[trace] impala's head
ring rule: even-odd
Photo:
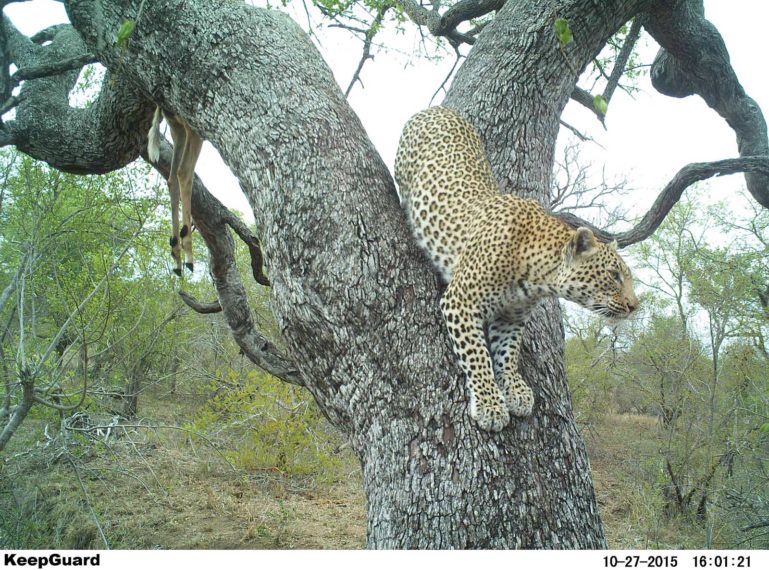
[[[628,267],[617,251],[616,241],[608,244],[598,242],[590,229],[581,227],[572,234],[562,249],[562,265],[558,275],[558,282],[561,296],[612,320],[627,318],[638,306],[638,300],[634,292],[632,275]]]

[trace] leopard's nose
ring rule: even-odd
[[[637,309],[638,305],[639,304],[635,303],[628,302],[627,305],[628,312],[631,313],[635,311]]]

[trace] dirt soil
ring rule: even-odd
[[[70,462],[64,455],[53,461],[43,450],[20,459],[14,469],[0,470],[0,511],[17,513],[15,524],[7,534],[16,534],[25,544],[18,544],[0,531],[0,548],[105,548],[102,532],[111,548],[130,549],[357,549],[365,546],[366,511],[360,479],[354,464],[348,477],[329,485],[287,478],[276,472],[250,473],[235,469],[210,449],[181,445],[168,447],[152,444],[137,449],[130,445],[118,444],[85,460]]]

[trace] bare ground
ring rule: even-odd
[[[0,485],[3,489],[0,500],[4,512],[17,512],[17,527],[28,543],[7,547],[105,548],[102,531],[111,548],[132,549],[339,549],[362,548],[365,543],[365,500],[356,474],[330,485],[319,486],[307,481],[297,481],[272,472],[252,473],[236,470],[216,455],[207,450],[158,446],[140,451],[113,445],[112,452],[82,461],[71,462],[63,456],[47,469],[43,463],[49,459],[42,451],[24,460],[24,467],[4,470]]]

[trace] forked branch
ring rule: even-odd
[[[505,4],[505,0],[461,0],[442,14],[438,11],[439,4],[435,4],[433,9],[429,9],[414,0],[395,0],[394,4],[400,7],[407,16],[415,23],[426,28],[434,37],[446,37],[451,45],[456,47],[463,43],[471,45],[475,43],[475,35],[469,35],[458,31],[457,27],[462,23],[498,10]]]
[[[606,102],[609,103],[618,85],[620,80],[624,74],[629,60],[640,34],[642,26],[639,18],[635,18],[621,48],[613,67],[602,95]]]
[[[684,97],[694,94],[698,95],[727,122],[736,134],[739,153],[741,157],[769,155],[769,142],[766,123],[760,108],[752,98],[748,96],[739,81],[730,61],[729,55],[722,37],[714,25],[705,18],[702,0],[676,1],[658,0],[653,2],[643,26],[662,47],[655,60],[651,70],[652,84],[660,93],[675,97]],[[762,170],[746,170],[747,188],[759,204],[769,209],[769,176]]]
[[[373,59],[373,55],[371,55],[371,47],[374,37],[381,28],[382,22],[385,15],[392,6],[386,5],[378,10],[376,15],[370,27],[365,31],[363,39],[363,48],[361,58],[348,86],[344,93],[347,98],[356,82],[362,82],[360,78],[360,74],[365,64],[368,59]]]
[[[641,24],[640,19],[635,18],[627,35],[613,66],[612,71],[607,80],[607,83],[602,94],[604,100],[609,103],[626,69],[629,60],[641,31]],[[575,86],[571,95],[571,99],[582,105],[594,113],[601,123],[605,127],[604,120],[605,116],[595,108],[593,95],[587,91],[579,87]]]

